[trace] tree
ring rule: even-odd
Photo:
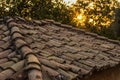
[[[83,28],[89,31],[97,33],[101,35],[106,36],[112,38],[111,34],[112,35],[113,35],[112,31],[109,27],[114,20],[113,17],[114,12],[118,5],[117,0],[77,0],[76,4],[75,4],[71,6],[67,6],[67,5],[63,3],[63,0],[0,0],[0,17],[7,16],[18,16],[29,19],[44,19],[46,18],[53,19],[60,22],[70,24],[76,26],[80,28]]]
[[[119,15],[120,11],[120,8],[116,8],[115,11],[115,16],[114,14],[115,19],[113,23],[111,25],[111,29],[113,30],[115,37],[120,37],[120,13]]]
[[[65,4],[64,5],[62,0],[2,0],[1,2],[0,0],[1,5],[0,6],[0,17],[7,16],[20,16],[25,18],[40,19],[46,19],[44,18],[54,19],[54,20],[66,23],[70,22],[70,18],[69,15],[70,11]]]
[[[91,31],[105,36],[112,37],[109,35],[113,34],[109,27],[113,21],[114,21],[113,16],[115,10],[118,5],[118,4],[117,0],[84,0],[86,1],[81,0],[77,0],[77,2],[73,7],[74,13],[72,13],[77,15],[72,17],[74,17],[73,19],[73,23],[76,23],[77,21],[77,26],[81,28],[83,28],[89,31]]]

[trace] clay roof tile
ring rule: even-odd
[[[23,48],[21,47],[28,44],[23,40],[21,39],[17,39],[15,42],[16,49],[17,47],[18,49],[21,48]]]
[[[91,74],[94,74],[94,71],[98,72],[102,70],[106,70],[106,69],[115,67],[119,65],[120,65],[120,42],[118,41],[112,40],[98,35],[94,33],[91,33],[81,29],[75,28],[69,25],[64,24],[51,20],[47,19],[43,20],[27,20],[23,18],[17,17],[6,17],[2,19],[0,19],[0,80],[77,80],[77,79],[91,76]]]
[[[5,63],[8,61],[8,58],[2,58],[4,59],[0,59],[0,64]]]
[[[39,65],[34,63],[26,65],[25,70],[26,71],[32,70],[35,69],[41,71],[41,69]]]
[[[21,49],[21,51],[23,55],[23,57],[25,57],[30,54],[34,54],[31,49],[27,46],[23,46]]]
[[[0,78],[1,80],[5,80],[10,77],[14,74],[14,71],[10,69],[9,69],[2,71],[0,74]]]
[[[61,74],[57,72],[57,71],[46,66],[42,66],[43,71],[42,69],[42,71],[49,75],[49,77],[50,75],[52,79],[58,78],[57,77]]]
[[[8,61],[8,62],[0,64],[0,68],[4,69],[3,70],[13,65],[15,62],[11,61]]]
[[[35,63],[39,65],[40,65],[40,63],[36,56],[32,54],[30,55],[28,55],[27,58],[27,64],[30,64]]]
[[[9,49],[10,50],[6,50],[2,52],[0,52],[0,58],[2,58],[6,57],[10,54],[11,50]]]
[[[12,26],[11,33],[12,34],[16,32],[20,32],[19,28],[15,26],[13,28]]]
[[[22,60],[20,61],[9,67],[8,66],[8,70],[9,68],[15,71],[16,72],[20,70],[24,67],[24,60]]]
[[[2,40],[6,42],[10,39],[10,36],[8,36],[2,39]]]
[[[4,49],[4,50],[8,48],[9,48],[10,44],[9,42],[4,43],[6,44],[0,45],[0,48]]]
[[[25,38],[22,36],[23,35],[17,32],[12,34],[12,39],[14,40],[18,38],[23,39]]]
[[[42,75],[41,71],[35,70],[34,69],[29,71],[28,76],[29,80],[44,80],[42,79]]]
[[[27,78],[27,76],[24,70],[25,69],[21,69],[18,71],[9,78],[5,80],[23,80]]]

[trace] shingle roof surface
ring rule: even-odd
[[[59,23],[52,20],[43,20],[39,21],[35,20],[29,21],[19,17],[10,18],[12,17],[6,17],[2,19],[0,19],[0,80],[80,80],[82,77],[90,75],[95,71],[98,71],[113,67],[120,64],[120,43],[117,41],[111,40],[106,38],[92,33],[86,32],[85,31],[80,29],[74,28],[70,26]]]

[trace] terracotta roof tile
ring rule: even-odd
[[[15,20],[10,20],[12,21],[8,23],[8,25],[9,23],[8,28],[11,28],[15,26],[19,26],[20,25],[15,22],[13,21]]]
[[[13,61],[8,61],[8,62],[0,64],[0,68],[4,69],[3,70],[11,66],[16,62]]]
[[[2,58],[4,59],[0,59],[0,64],[5,63],[8,61],[8,58]]]
[[[25,74],[24,69],[22,69],[18,71],[14,74],[8,79],[5,80],[22,80],[26,79],[27,76],[25,75],[26,73]]]
[[[23,60],[21,61],[20,61],[9,67],[11,69],[15,71],[16,72],[20,70],[24,67],[24,60]]]
[[[73,77],[72,74],[69,73],[61,69],[58,69],[58,71],[61,75],[62,76],[58,77],[58,80],[62,79],[63,80],[73,80],[77,77]]]
[[[10,48],[9,50],[6,50],[2,52],[0,52],[0,58],[3,58],[9,56],[7,55],[11,52]]]
[[[7,69],[3,71],[0,73],[0,78],[1,80],[5,80],[10,77],[14,74],[14,71],[10,69]]]
[[[23,55],[23,57],[25,57],[29,54],[33,54],[32,50],[27,46],[23,46],[21,49],[21,51]]]
[[[0,44],[2,45],[6,43],[5,42],[4,40],[0,40]]]
[[[69,71],[71,68],[65,64],[61,64],[55,61],[49,61],[52,63],[56,66],[66,71]]]
[[[47,75],[47,74],[53,79],[54,79],[61,76],[60,73],[55,70],[45,66],[42,66],[42,72],[46,74]],[[43,78],[46,77],[46,76],[43,76]]]
[[[35,70],[30,70],[30,72],[28,74],[29,80],[43,80],[42,78],[42,74],[41,71]]]
[[[46,59],[40,59],[38,60],[42,63],[41,64],[45,65],[54,69],[57,69],[58,68],[57,65],[56,65],[48,60]]]
[[[7,31],[8,29],[4,24],[2,28],[3,31]]]
[[[9,42],[4,43],[6,44],[0,45],[0,48],[6,49],[9,48],[10,44]]]
[[[13,39],[11,40],[16,40],[20,38],[20,39],[24,39],[24,37],[22,36],[23,35],[17,32],[16,32],[14,33],[13,33],[11,37]]]
[[[53,60],[59,63],[65,63],[65,60],[55,56],[52,56],[48,57],[49,60]]]
[[[20,32],[19,28],[15,26],[13,28],[12,26],[11,33],[11,34],[15,32]]]
[[[75,28],[69,25],[62,24],[58,22],[56,22],[52,20],[47,19],[39,21],[40,20],[27,20],[23,18],[19,17],[6,17],[2,19],[0,19],[0,80],[79,80],[79,78],[89,77],[92,74],[94,74],[94,71],[99,71],[114,67],[120,64],[120,42],[115,40],[113,40],[100,36],[96,34],[84,31],[85,30]]]
[[[16,54],[16,52],[12,52],[6,57],[10,58],[14,57]]]
[[[24,40],[20,39],[16,39],[15,44],[16,48],[20,48],[25,45],[27,45],[27,44]]]
[[[10,61],[16,62],[15,63],[19,61],[19,58],[15,57],[11,58],[9,58],[9,62]]]
[[[3,34],[1,34],[0,39],[4,39],[2,38],[7,37]],[[2,31],[2,33],[3,33],[3,32]]]
[[[10,36],[8,36],[2,39],[2,40],[6,42],[9,40],[10,40]]]
[[[35,70],[39,70],[40,71],[41,70],[40,66],[34,63],[26,65],[25,71],[26,69],[26,71]]]
[[[27,64],[30,64],[35,63],[39,65],[40,63],[36,56],[32,54],[31,55],[27,55]]]

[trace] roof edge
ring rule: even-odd
[[[98,39],[105,40],[112,43],[120,45],[120,41],[107,38],[108,37],[101,36],[95,33],[89,32],[84,29],[80,29],[72,26],[71,25],[63,24],[59,22],[53,21],[55,20],[46,19],[44,20],[50,23],[54,23],[53,24],[61,27],[66,28],[70,30],[74,31],[78,33],[82,33],[88,35],[89,35]]]

